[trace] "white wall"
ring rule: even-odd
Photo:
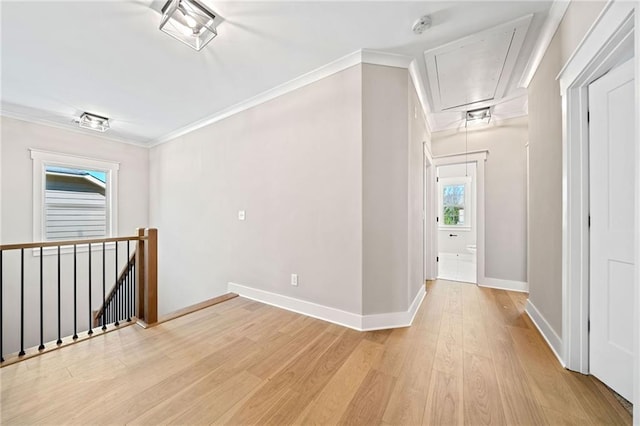
[[[469,129],[468,138],[468,151],[485,150],[489,151],[485,165],[485,277],[518,282],[526,282],[527,278],[526,155],[525,147],[528,136],[528,121],[526,116],[502,121],[493,121],[488,125]],[[433,156],[465,152],[465,133],[464,129],[438,132],[432,133]]]
[[[111,161],[120,163],[119,178],[118,235],[133,235],[136,227],[147,227],[148,213],[148,149],[111,141],[67,130],[1,117],[0,121],[2,145],[0,151],[0,160],[2,212],[0,216],[1,244],[20,243],[33,241],[32,163],[29,148]],[[18,350],[20,265],[19,252],[4,252],[4,353],[10,353]],[[37,345],[39,340],[39,259],[28,249],[25,253],[25,348]],[[45,342],[57,338],[57,269],[56,256],[45,256],[43,260],[45,303],[44,312]],[[62,336],[73,335],[73,289],[72,285],[73,264],[71,255],[63,255],[61,261],[62,281]],[[86,329],[89,323],[88,284],[88,256],[82,253],[78,257],[78,326]],[[92,309],[98,309],[102,302],[102,263],[101,252],[95,252],[93,260],[93,280]],[[112,251],[108,251],[106,264],[107,290],[114,284],[115,268]],[[121,246],[119,255],[120,265],[124,266],[125,247]]]

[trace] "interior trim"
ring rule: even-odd
[[[360,49],[301,76],[266,91],[258,95],[238,103],[228,108],[224,109],[205,118],[178,129],[150,142],[150,148],[167,142],[206,126],[222,120],[238,113],[259,105],[308,85],[359,64],[370,64],[395,67],[408,69],[413,59],[407,56],[364,49]]]
[[[407,311],[393,312],[378,314],[362,315],[284,295],[235,283],[228,282],[228,291],[249,299],[318,319],[360,331],[367,331],[406,327],[410,326],[426,294],[425,287],[421,285],[421,289],[416,295]]]
[[[18,108],[12,104],[4,103],[0,106],[0,116],[8,118],[36,124],[47,126],[80,134],[90,137],[96,138],[100,140],[104,140],[142,147],[150,146],[146,143],[136,140],[114,135],[113,133],[109,134],[109,132],[103,133],[99,133],[94,131],[81,128],[75,124],[65,124],[50,120],[39,118],[43,113],[42,111],[30,108],[20,107],[21,111],[17,111]],[[15,110],[10,109],[15,107]]]
[[[549,346],[555,356],[563,367],[566,367],[565,362],[559,354],[562,353],[562,348],[563,344],[562,340],[553,329],[540,312],[530,300],[527,300],[526,304],[525,311],[542,336]]]
[[[425,51],[424,58],[426,65],[426,76],[430,91],[433,108],[435,112],[448,111],[463,111],[480,107],[485,103],[495,99],[502,99],[506,91],[518,58],[521,52],[528,30],[534,15],[530,14],[470,35]],[[445,106],[440,96],[439,73],[436,58],[439,54],[454,51],[461,48],[471,42],[479,41],[488,36],[506,31],[513,31],[513,35],[508,47],[501,70],[500,76],[490,99],[475,100],[469,103],[455,106]]]
[[[528,293],[529,291],[529,287],[528,282],[519,281],[513,280],[509,280],[487,277],[485,277],[483,283],[478,284],[479,286],[504,290],[519,292]]]
[[[528,88],[528,87],[540,64],[566,12],[570,3],[569,1],[554,0],[551,6],[535,44],[517,87],[522,88]]]

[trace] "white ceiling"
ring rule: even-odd
[[[503,98],[494,101],[496,115],[501,109],[504,116],[522,114],[526,109],[526,91],[516,87],[550,6],[551,1],[509,2],[399,2],[313,2],[303,1],[281,2],[203,1],[225,19],[218,29],[219,36],[198,53],[157,30],[160,17],[148,0],[134,1],[73,1],[23,2],[1,1],[1,98],[3,114],[64,126],[74,126],[72,120],[84,111],[110,117],[112,127],[104,137],[149,145],[169,134],[320,67],[359,49],[369,49],[406,55],[415,58],[426,87],[425,51],[529,14],[533,17]],[[430,114],[429,120],[434,130],[456,127],[461,118],[461,112],[440,112]],[[410,28],[416,19],[427,13],[433,17],[433,27],[420,35],[414,34]]]

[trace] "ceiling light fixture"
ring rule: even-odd
[[[196,50],[199,51],[218,35],[214,25],[216,15],[206,7],[195,0],[170,0],[161,8],[162,17],[159,29]]]
[[[413,26],[412,27],[412,31],[416,34],[421,34],[426,30],[430,28],[432,24],[432,19],[430,15],[424,15],[414,22]]]
[[[88,129],[96,131],[103,132],[107,131],[110,127],[108,118],[85,112],[83,113],[78,121],[79,126],[82,128]]]
[[[466,126],[471,125],[486,123],[485,124],[490,122],[491,116],[490,107],[485,107],[478,109],[467,111],[465,117]]]

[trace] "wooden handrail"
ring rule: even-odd
[[[113,237],[98,239],[65,240],[54,242],[38,242],[28,243],[8,244],[0,245],[0,250],[3,251],[7,250],[24,249],[44,247],[64,247],[76,245],[103,243],[127,241],[140,241],[148,239],[148,237],[143,235],[144,236]]]

